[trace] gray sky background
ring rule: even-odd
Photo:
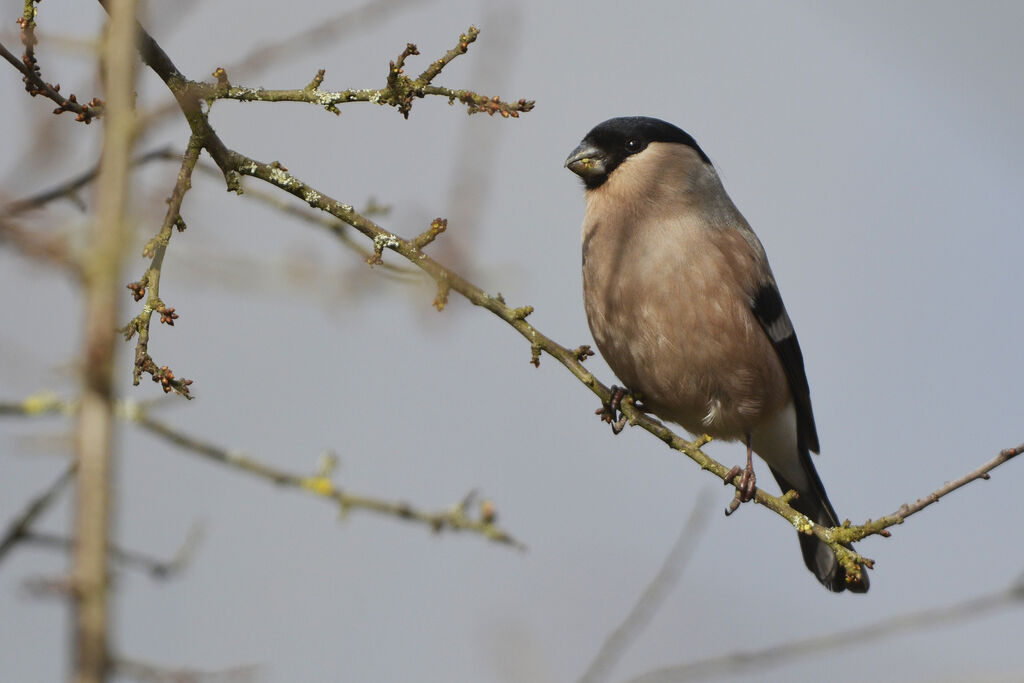
[[[170,401],[158,416],[183,430],[294,471],[312,471],[319,453],[332,448],[342,459],[337,481],[349,489],[439,509],[475,487],[497,502],[501,523],[530,547],[522,554],[469,534],[433,536],[421,527],[357,512],[342,523],[325,503],[201,461],[129,428],[121,436],[117,536],[126,547],[167,556],[199,519],[207,530],[198,555],[184,576],[162,583],[128,570],[117,575],[116,642],[119,653],[151,662],[207,668],[261,663],[263,681],[568,681],[578,677],[654,575],[702,488],[712,486],[712,521],[680,583],[609,679],[617,682],[659,667],[861,626],[904,612],[939,606],[1007,585],[1024,570],[1019,493],[1023,463],[1012,463],[859,549],[877,562],[868,596],[831,595],[804,569],[793,530],[777,516],[751,505],[724,519],[731,491],[639,429],[615,437],[593,417],[596,399],[550,357],[534,370],[528,344],[506,324],[454,297],[441,315],[431,310],[432,287],[393,283],[322,232],[224,191],[223,184],[200,175],[182,210],[190,229],[172,237],[160,294],[182,315],[174,328],[155,326],[151,350],[158,361],[195,380],[195,402]],[[890,512],[1023,440],[1020,255],[1023,249],[1024,9],[1020,3],[747,3],[605,2],[412,2],[320,46],[297,45],[260,72],[228,72],[234,83],[296,89],[326,67],[326,89],[381,86],[390,60],[410,41],[424,53],[407,68],[415,74],[476,23],[481,39],[438,78],[440,84],[538,101],[536,110],[515,121],[466,115],[438,98],[415,102],[410,119],[369,104],[348,105],[340,118],[304,104],[217,103],[211,120],[229,146],[263,161],[279,160],[299,178],[358,208],[372,196],[394,208],[380,223],[403,236],[420,233],[436,215],[451,221],[434,248],[487,290],[537,308],[530,321],[568,347],[591,342],[580,297],[579,246],[583,190],[562,161],[592,125],[615,115],[644,114],[668,119],[694,135],[718,166],[728,190],[766,246],[803,346],[823,450],[816,463],[839,514],[856,522]],[[727,681],[1014,680],[1024,676],[1024,655],[1012,644],[1024,615],[1011,611],[718,679]],[[67,281],[0,249],[0,400],[16,400],[43,389],[72,394],[81,303]],[[195,78],[345,9],[343,3],[310,1],[298,11],[287,3],[196,3],[180,17],[178,3],[151,3],[148,26],[184,73]],[[55,553],[23,547],[0,566],[0,680],[58,681],[66,670],[68,619],[63,601],[29,597],[27,579],[61,576],[67,562]],[[17,73],[3,68],[0,126],[8,134],[0,174],[5,199],[47,187],[94,164],[103,129],[49,116],[53,104],[25,96]],[[0,521],[10,520],[63,466],[68,422],[7,419],[0,423]],[[94,94],[94,65],[80,49],[43,40],[42,73],[80,96]],[[41,35],[91,39],[103,20],[98,5],[51,0],[40,6]],[[140,243],[158,227],[177,165],[147,167],[137,191]],[[37,219],[40,229],[77,231],[89,217],[67,203]],[[176,117],[141,141],[140,149],[186,142],[186,124]],[[169,99],[155,75],[142,71],[139,102],[153,107]],[[71,515],[66,500],[45,516],[41,529],[64,530]],[[712,443],[708,452],[725,463],[740,462],[741,446]],[[22,3],[8,2],[4,42],[17,49],[13,25]],[[156,385],[123,382],[126,397],[155,398]],[[598,357],[587,363],[608,384],[614,379]],[[145,268],[135,250],[126,283]],[[125,290],[125,321],[137,310]],[[129,345],[119,367],[130,375]]]

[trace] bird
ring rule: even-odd
[[[645,116],[611,118],[593,128],[570,154],[564,165],[583,180],[586,207],[582,227],[582,263],[584,304],[590,330],[600,353],[625,388],[642,402],[642,410],[679,425],[692,434],[745,443],[748,455],[734,506],[753,497],[755,489],[751,452],[763,458],[783,492],[796,491],[791,506],[821,526],[836,527],[840,523],[809,454],[820,450],[801,349],[761,242],[726,192],[713,163],[691,135],[669,122]],[[798,532],[804,563],[829,591],[865,593],[870,584],[863,564],[858,575],[843,568],[827,544],[815,536]],[[613,394],[610,417],[614,417],[621,391]],[[726,480],[729,484],[741,471],[737,466]]]

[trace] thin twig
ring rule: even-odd
[[[626,651],[651,621],[669,594],[677,585],[707,526],[710,508],[710,489],[703,488],[694,502],[690,515],[659,570],[621,624],[607,637],[594,659],[580,679],[580,683],[598,683],[607,679]]]
[[[99,172],[99,163],[92,168],[54,187],[24,198],[12,201],[0,207],[0,243],[7,243],[27,257],[48,265],[56,267],[76,279],[80,279],[82,275],[80,260],[71,247],[70,241],[62,235],[47,236],[23,227],[11,218],[41,208],[56,200],[63,198],[75,200],[79,191],[95,180]],[[143,154],[132,161],[132,166],[140,166],[156,160],[180,160],[180,155],[175,155],[169,146]]]
[[[140,552],[124,549],[112,544],[108,546],[108,553],[111,560],[125,567],[143,570],[156,579],[168,579],[182,572],[191,562],[201,534],[201,528],[197,525],[193,525],[181,546],[170,559],[165,560],[153,557]],[[71,552],[74,545],[74,540],[65,536],[29,530],[20,537],[22,542]]]
[[[863,524],[864,536],[874,533],[881,533],[884,529],[899,524],[912,515],[939,501],[943,497],[967,484],[977,480],[988,480],[992,470],[1024,452],[1024,443],[1016,447],[1003,449],[997,456],[979,467],[952,481],[948,482],[933,492],[911,504],[904,504],[894,513]]]
[[[129,411],[130,419],[148,432],[191,453],[264,479],[275,484],[305,491],[335,502],[343,515],[352,510],[366,510],[424,524],[436,532],[446,530],[475,532],[493,541],[524,549],[522,544],[494,523],[493,515],[482,514],[473,517],[467,509],[472,498],[468,497],[459,503],[438,512],[424,512],[405,502],[394,502],[368,496],[350,493],[337,487],[330,477],[331,465],[312,475],[298,475],[259,461],[240,452],[226,449],[183,433],[149,416],[143,411]]]
[[[55,200],[63,198],[73,198],[79,190],[95,180],[99,172],[99,163],[94,167],[54,187],[27,197],[12,201],[0,207],[0,216],[15,216],[25,212],[40,208]],[[150,151],[135,158],[132,162],[132,167],[144,165],[152,161],[163,160],[179,160],[181,156],[175,154],[169,146]]]
[[[737,672],[753,670],[762,671],[770,665],[777,665],[794,659],[822,654],[826,651],[879,640],[888,640],[895,635],[977,618],[1002,609],[1021,607],[1024,603],[1024,577],[1020,577],[1010,586],[941,607],[912,612],[880,620],[867,625],[831,634],[796,640],[759,650],[737,652],[651,671],[630,679],[627,683],[663,683],[700,680]]]
[[[448,530],[476,533],[489,540],[522,550],[526,547],[497,524],[493,503],[485,501],[476,512],[470,509],[474,497],[468,496],[450,507],[430,513],[401,501],[391,501],[368,495],[351,493],[338,487],[332,479],[334,459],[328,457],[317,471],[306,475],[286,471],[255,459],[238,450],[225,448],[185,433],[148,415],[145,405],[132,401],[120,401],[116,412],[117,416],[190,453],[261,478],[275,484],[303,491],[333,502],[343,514],[356,510],[364,510],[424,525],[436,532]],[[42,416],[75,414],[77,403],[63,401],[50,394],[42,394],[19,402],[0,402],[0,415]]]
[[[68,111],[76,113],[76,120],[88,124],[92,119],[102,116],[105,111],[103,102],[95,98],[84,105],[78,102],[77,97],[73,94],[66,97],[60,94],[60,85],[48,83],[42,79],[37,61],[34,55],[34,20],[23,17],[19,18],[25,45],[25,55],[21,60],[0,43],[0,56],[11,64],[22,73],[27,92],[32,96],[43,95],[59,105],[52,113],[59,114]],[[26,16],[29,12],[31,1],[26,3]]]
[[[312,25],[268,43],[262,44],[237,60],[221,65],[226,73],[234,74],[239,73],[246,81],[257,75],[269,65],[280,66],[288,60],[296,60],[308,54],[316,54],[318,48],[328,43],[336,43],[348,35],[365,31],[376,22],[383,21],[401,9],[421,4],[423,0],[370,0],[365,4],[353,9],[345,9],[332,16],[316,17]],[[173,114],[181,112],[175,102],[171,102],[144,115],[143,126],[148,129]]]
[[[413,81],[397,81],[386,88],[372,89],[352,89],[340,91],[323,91],[318,88],[284,89],[270,89],[197,83],[192,85],[189,95],[205,100],[225,99],[246,102],[292,102],[314,104],[336,114],[340,113],[336,106],[343,104],[362,102],[399,107],[401,112],[403,97],[423,97],[429,95],[444,97],[451,102],[458,101],[467,106],[468,113],[498,114],[504,117],[517,118],[520,113],[531,111],[536,103],[523,99],[512,102],[462,89],[455,89],[433,85],[419,86]]]
[[[82,276],[81,264],[71,248],[69,241],[62,236],[43,235],[36,231],[24,227],[13,220],[0,216],[0,244],[10,245],[23,256],[45,265],[54,267],[79,280]]]
[[[143,683],[240,683],[257,680],[261,668],[257,665],[243,665],[217,671],[204,671],[182,667],[168,667],[121,656],[113,656],[111,663],[112,669],[121,677]]]
[[[71,462],[53,483],[28,503],[25,508],[8,526],[6,531],[0,541],[0,563],[13,547],[23,540],[30,531],[31,526],[41,514],[53,504],[60,493],[74,477],[77,469],[77,463]]]
[[[372,89],[351,89],[332,92],[319,89],[325,75],[322,69],[307,87],[296,89],[270,89],[235,86],[230,83],[226,69],[217,69],[218,84],[189,82],[177,97],[207,101],[226,99],[248,102],[296,102],[314,104],[336,114],[340,113],[337,105],[360,102],[394,106],[407,118],[414,99],[430,95],[444,97],[451,103],[458,101],[466,105],[470,114],[476,113],[499,114],[504,117],[517,118],[521,112],[531,111],[536,103],[523,99],[512,102],[462,89],[454,89],[435,85],[431,83],[450,62],[467,51],[469,45],[479,36],[479,29],[471,26],[459,39],[454,47],[429,65],[415,80],[404,75],[403,65],[407,57],[419,54],[415,45],[409,44],[390,67],[384,88]]]
[[[501,156],[500,150],[502,138],[507,135],[508,128],[479,125],[472,121],[466,121],[451,142],[453,164],[444,199],[448,219],[458,233],[458,239],[442,240],[435,249],[435,255],[441,258],[452,271],[464,272],[470,268],[469,257],[476,238],[483,227],[490,212],[489,194],[502,167],[493,161]],[[511,71],[518,62],[517,57],[522,41],[523,7],[517,3],[499,3],[489,2],[483,4],[481,22],[485,26],[502,26],[501,31],[488,36],[490,50],[476,54],[470,65],[470,70],[465,79],[470,83],[487,83],[489,88],[499,91],[505,90]]]
[[[143,255],[151,258],[149,266],[140,280],[128,285],[136,301],[147,296],[146,303],[140,313],[121,329],[127,341],[138,334],[132,382],[137,386],[143,373],[149,374],[153,380],[161,385],[165,393],[173,391],[187,398],[191,398],[189,387],[192,380],[177,377],[167,366],[157,366],[148,351],[151,317],[154,312],[159,313],[161,322],[173,326],[178,316],[173,308],[166,307],[159,294],[163,260],[174,229],[182,232],[186,227],[181,215],[181,207],[185,196],[191,187],[191,178],[202,148],[200,141],[193,135],[189,140],[172,193],[167,201],[168,207],[159,232],[144,246]]]
[[[256,188],[246,188],[246,196],[272,207],[286,214],[326,229],[339,241],[366,260],[372,256],[373,251],[355,238],[350,230],[346,229],[347,225],[321,211],[314,211],[304,204],[296,204],[292,198],[282,197],[279,193]],[[385,263],[380,267],[389,273],[400,277],[395,279],[409,280],[411,276],[419,279],[423,277],[421,272],[414,268],[400,265]],[[215,166],[202,160],[197,164],[196,169],[207,176],[223,180],[223,173]],[[377,209],[378,205],[371,201],[368,206],[372,209]],[[364,208],[363,214],[368,213]]]

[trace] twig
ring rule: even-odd
[[[493,503],[484,500],[476,514],[470,512],[472,497],[466,497],[457,504],[435,512],[428,512],[418,509],[406,502],[386,500],[367,495],[350,493],[336,486],[332,479],[333,460],[329,458],[314,474],[302,475],[287,471],[259,461],[241,452],[213,444],[187,434],[163,422],[151,418],[143,405],[133,401],[121,401],[115,414],[121,419],[135,424],[156,436],[193,454],[261,478],[275,484],[300,490],[331,501],[338,506],[343,515],[354,510],[364,510],[422,524],[437,532],[448,530],[477,533],[490,540],[522,550],[526,547],[497,524]],[[0,402],[0,415],[38,416],[75,413],[77,404],[62,401],[50,394],[42,394],[20,402]]]
[[[25,508],[8,526],[6,531],[0,541],[0,562],[2,562],[7,553],[30,533],[30,527],[41,514],[53,504],[59,494],[74,477],[77,469],[77,463],[72,462],[51,485],[30,501]]]
[[[111,663],[112,668],[120,677],[145,683],[239,683],[256,680],[261,667],[255,665],[242,665],[218,671],[204,671],[182,667],[167,667],[120,656],[113,656]]]
[[[659,571],[648,585],[625,619],[606,639],[586,671],[580,679],[580,683],[596,683],[607,679],[625,652],[650,622],[669,594],[678,583],[707,525],[710,506],[710,489],[704,487],[695,500],[689,517],[666,557]]]
[[[55,200],[63,198],[73,198],[79,190],[95,180],[99,172],[99,163],[92,168],[54,187],[22,199],[11,201],[0,208],[0,216],[15,216],[25,212],[40,208]],[[132,162],[132,167],[144,165],[152,161],[163,160],[179,160],[181,155],[176,155],[170,147],[163,147],[138,156]]]
[[[988,480],[992,470],[1024,452],[1024,443],[1016,447],[1003,449],[997,456],[974,470],[952,481],[948,482],[933,492],[911,504],[903,504],[896,512],[873,521],[869,521],[862,525],[863,535],[878,534],[887,535],[883,530],[895,525],[902,524],[904,520],[938,501],[943,497],[967,484],[977,480]]]
[[[191,561],[202,531],[198,525],[193,525],[181,546],[169,560],[155,558],[139,552],[124,549],[112,544],[108,546],[108,553],[111,560],[129,568],[139,569],[158,579],[169,579],[183,571]],[[74,541],[66,536],[34,531],[28,531],[22,535],[21,540],[26,543],[69,551],[73,549]]]
[[[199,99],[210,100],[225,99],[246,102],[293,102],[314,104],[336,114],[340,113],[337,105],[360,102],[394,106],[405,115],[413,98],[421,98],[429,95],[447,98],[451,104],[456,100],[467,106],[468,113],[498,114],[506,118],[517,118],[520,113],[532,111],[536,103],[523,99],[512,102],[462,89],[455,89],[431,85],[420,85],[408,79],[404,81],[396,78],[390,86],[378,89],[352,89],[340,91],[322,91],[319,87],[295,89],[270,89],[235,86],[221,86],[203,83],[196,83],[192,85],[188,94]]]
[[[0,42],[0,55],[22,73],[26,91],[32,96],[43,95],[59,105],[53,112],[58,115],[66,111],[77,113],[76,120],[87,124],[104,113],[104,104],[98,98],[94,98],[85,105],[79,103],[75,95],[71,94],[66,98],[60,94],[60,84],[49,84],[41,78],[41,71],[34,50],[37,40],[35,34],[35,5],[38,0],[25,0],[23,15],[17,20],[21,30],[21,39],[24,46],[23,58],[19,59]]]
[[[493,163],[500,155],[501,139],[507,135],[507,128],[478,125],[466,121],[451,142],[453,163],[444,198],[444,207],[451,225],[457,226],[459,239],[444,240],[434,250],[435,256],[444,261],[450,270],[463,273],[471,267],[468,258],[490,211],[489,195],[502,165]],[[501,31],[488,35],[490,50],[476,54],[470,64],[466,80],[470,83],[487,83],[489,88],[499,91],[507,89],[508,77],[517,62],[518,50],[522,42],[523,7],[517,3],[489,3],[482,4],[481,24],[485,26],[501,26]]]
[[[332,113],[339,114],[338,105],[355,102],[365,102],[394,106],[407,118],[413,100],[430,95],[444,97],[451,103],[457,100],[466,105],[470,114],[479,112],[515,118],[522,112],[531,111],[536,103],[524,99],[509,102],[463,89],[455,89],[433,85],[432,80],[457,56],[466,52],[469,44],[476,40],[479,30],[472,26],[460,36],[456,46],[434,62],[415,80],[403,74],[404,58],[417,53],[415,45],[409,44],[398,61],[391,64],[384,89],[349,89],[341,91],[324,91],[319,88],[324,78],[324,69],[305,87],[296,89],[271,89],[235,86],[230,83],[228,69],[218,68],[214,73],[218,83],[193,82],[183,76],[151,36],[139,26],[140,52],[143,59],[169,86],[187,117],[197,114],[198,102],[225,99],[249,102],[301,102],[323,107]]]
[[[490,540],[524,549],[523,545],[494,523],[493,516],[481,513],[478,517],[471,516],[467,510],[470,498],[439,512],[423,512],[404,502],[394,502],[346,492],[336,486],[330,476],[332,465],[311,476],[298,475],[258,461],[242,453],[226,449],[183,433],[146,415],[144,411],[128,411],[129,418],[144,429],[166,441],[202,457],[259,477],[278,485],[299,489],[335,502],[343,515],[352,510],[366,510],[424,524],[436,532],[448,529],[454,531],[471,531],[482,535]]]
[[[190,82],[178,96],[207,101],[226,99],[248,102],[296,102],[314,104],[336,114],[340,113],[337,105],[358,102],[366,102],[395,107],[407,119],[414,99],[431,95],[445,97],[452,103],[458,101],[466,105],[470,114],[479,112],[515,118],[522,112],[531,111],[536,103],[524,99],[509,102],[463,89],[454,89],[433,85],[432,82],[451,61],[468,50],[468,46],[477,39],[479,30],[471,26],[459,39],[455,47],[433,62],[414,80],[403,74],[406,57],[420,54],[411,42],[390,66],[385,87],[377,89],[352,89],[332,92],[319,89],[325,75],[322,69],[308,86],[297,89],[270,89],[234,86],[228,81],[226,69],[218,69],[215,73],[218,77],[218,84]]]
[[[352,9],[343,10],[332,16],[316,18],[312,25],[274,41],[260,45],[247,54],[235,61],[222,65],[224,71],[231,74],[240,73],[244,79],[250,79],[269,65],[279,66],[288,60],[294,60],[306,54],[315,54],[317,49],[326,43],[335,43],[349,34],[356,34],[367,29],[374,23],[386,19],[397,11],[407,7],[422,4],[422,0],[369,0],[366,4]],[[180,113],[176,102],[171,102],[152,111],[144,117],[143,126],[147,129],[171,115]]]
[[[9,245],[26,257],[46,265],[58,268],[76,279],[80,279],[82,275],[81,265],[73,253],[67,239],[60,236],[40,235],[35,231],[23,227],[13,220],[0,216],[0,243]]]
[[[140,313],[120,330],[128,341],[138,333],[133,374],[133,383],[138,386],[142,372],[150,374],[153,380],[161,385],[165,393],[172,391],[191,399],[190,388],[192,380],[177,377],[167,366],[158,367],[148,352],[151,316],[155,312],[160,313],[160,321],[173,326],[178,316],[173,308],[167,308],[159,295],[160,281],[164,257],[174,228],[181,232],[186,228],[180,212],[185,195],[191,187],[191,178],[202,148],[199,140],[193,135],[189,140],[173,190],[167,201],[168,208],[160,230],[144,247],[143,255],[151,258],[149,267],[140,280],[128,285],[136,301],[148,295],[146,303]]]
[[[242,192],[240,177],[245,173],[238,167],[239,155],[227,149],[210,124],[200,102],[234,95],[245,98],[256,92],[249,89],[238,90],[231,86],[227,74],[220,68],[215,73],[218,81],[216,85],[197,83],[186,78],[152,37],[136,22],[138,48],[143,61],[159,75],[174,95],[192,131],[191,144],[206,149],[224,174],[230,191]],[[461,36],[455,48],[432,65],[415,82],[403,75],[401,65],[392,64],[387,87],[379,91],[373,101],[394,105],[407,117],[413,97],[422,97],[426,87],[455,56],[465,52],[469,43],[476,39],[479,32],[474,26]],[[157,369],[144,349],[137,347],[136,367],[151,371],[153,378],[164,386],[165,391],[173,390],[187,397],[189,380],[181,380],[166,366]],[[518,111],[530,111],[534,103],[521,100],[516,105],[507,105],[496,98],[483,98],[486,102],[478,106],[479,111],[499,112],[504,116],[518,116]],[[333,101],[320,99],[319,86],[323,78],[322,70],[307,87],[294,91],[285,91],[305,101],[314,101],[336,112]],[[443,94],[452,99],[483,97],[467,91],[451,91],[430,93]],[[282,179],[288,178],[287,170],[276,162],[268,165],[268,171]],[[130,336],[149,321],[140,319],[125,329],[126,336]],[[372,261],[377,261],[386,242],[376,242]],[[418,52],[410,43],[399,59],[400,64],[406,57]],[[130,285],[138,298],[143,290],[141,281]],[[314,207],[310,197],[297,195]],[[444,298],[439,292],[438,307],[442,307]],[[361,96],[357,94],[345,98],[351,101]],[[109,0],[99,0],[106,8]],[[173,323],[173,317],[161,319]]]
[[[354,238],[350,230],[346,230],[347,225],[321,211],[315,211],[303,204],[298,204],[288,198],[282,198],[279,193],[263,190],[259,188],[246,188],[246,196],[272,207],[286,214],[316,225],[331,232],[336,239],[361,256],[364,261],[372,255],[373,251]],[[386,271],[407,280],[411,276],[422,279],[422,273],[415,268],[385,263],[380,266]],[[223,180],[223,173],[215,166],[201,160],[197,165],[197,170],[209,176]],[[369,200],[368,209],[387,214],[374,200]],[[364,209],[363,214],[370,213]]]
[[[693,681],[754,669],[761,671],[766,667],[799,658],[821,654],[825,651],[878,640],[890,639],[894,635],[976,618],[1002,609],[1020,607],[1024,602],[1024,575],[1006,588],[983,594],[941,607],[912,612],[885,619],[863,626],[831,634],[792,641],[759,650],[738,652],[651,671],[630,679],[627,683],[667,683],[675,681]]]
[[[9,244],[29,258],[59,268],[78,280],[82,277],[81,265],[65,237],[40,235],[37,231],[26,229],[10,218],[43,207],[60,198],[77,199],[76,193],[95,180],[99,172],[99,163],[92,168],[54,187],[22,199],[11,201],[0,208],[0,242]],[[180,155],[175,155],[169,146],[143,154],[132,161],[132,166],[140,166],[156,160],[180,160]],[[80,207],[84,209],[84,204],[79,203]]]

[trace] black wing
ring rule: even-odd
[[[786,374],[794,401],[798,424],[798,433],[803,437],[805,444],[811,451],[818,453],[820,448],[814,420],[802,354],[792,323],[786,311],[779,292],[773,281],[762,285],[753,300],[752,311],[767,335],[777,353]]]

